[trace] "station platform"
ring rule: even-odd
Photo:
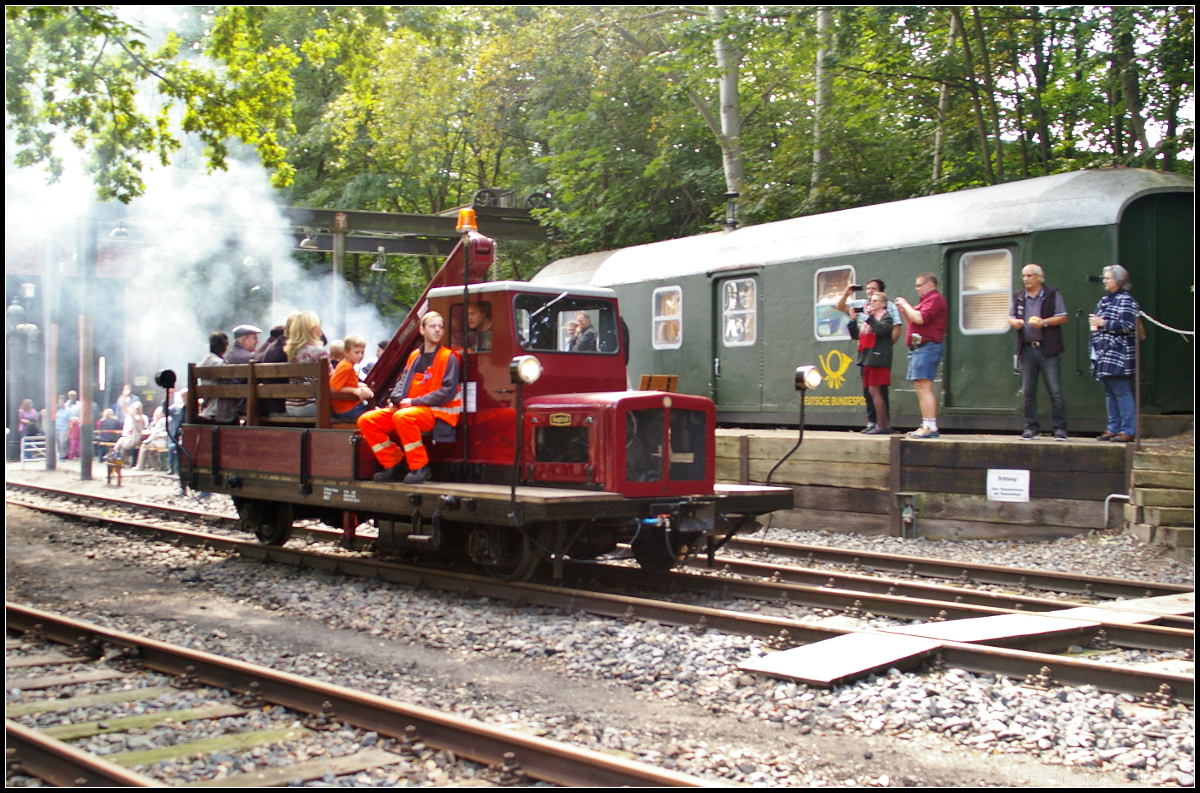
[[[1090,438],[1022,440],[1014,435],[945,435],[933,440],[914,440],[897,433],[891,436],[866,436],[856,432],[806,430],[802,445],[776,472],[771,484],[793,486],[796,509],[771,515],[771,525],[788,528],[937,539],[1046,540],[1125,525],[1124,500],[1129,488],[1135,450],[1132,444],[1111,444]],[[717,429],[717,481],[763,484],[770,470],[795,444],[798,432],[788,429]],[[1028,501],[999,501],[988,498],[988,470],[1029,471]]]

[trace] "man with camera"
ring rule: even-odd
[[[865,287],[855,284],[848,286],[835,306],[836,310],[849,314],[852,322],[863,324],[868,313],[864,310],[869,304],[871,299],[876,293],[885,292],[886,288],[882,279],[874,278],[866,282]],[[874,402],[864,379],[863,393],[866,404],[868,424],[861,432],[868,433],[875,429],[878,423]],[[902,328],[901,315],[894,302],[887,301],[887,312],[893,323],[892,336],[893,343],[899,338]],[[890,415],[889,386],[881,386],[881,391],[883,400]],[[865,298],[850,299],[852,294],[864,291]],[[860,375],[865,376],[864,368],[860,364]]]
[[[948,317],[948,303],[938,290],[937,278],[932,272],[917,275],[915,285],[920,298],[916,308],[901,296],[896,299],[896,304],[908,322],[906,344],[910,351],[907,379],[914,383],[922,416],[922,426],[907,436],[916,439],[933,439],[939,437],[937,422],[937,396],[934,390],[933,381],[944,352],[944,340]]]
[[[1064,300],[1057,288],[1044,285],[1044,271],[1039,265],[1030,263],[1021,270],[1024,288],[1014,293],[1010,309],[1009,325],[1017,330],[1016,351],[1020,367],[1022,393],[1026,427],[1021,436],[1023,440],[1036,439],[1040,433],[1037,404],[1037,386],[1040,371],[1050,395],[1055,440],[1068,440],[1067,425],[1061,379],[1060,355],[1064,348],[1061,326],[1069,319]]]

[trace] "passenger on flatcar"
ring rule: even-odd
[[[238,414],[236,408],[237,399],[229,399],[217,398],[206,404],[199,414],[201,418],[207,419],[219,424],[231,424],[237,421]],[[225,357],[229,344],[229,336],[222,331],[214,331],[210,336],[210,353],[197,364],[202,367],[224,365]],[[213,385],[220,381],[210,380],[202,384]]]
[[[394,406],[370,411],[358,418],[358,427],[384,470],[375,474],[374,481],[391,482],[403,476],[405,484],[421,484],[431,477],[428,455],[421,434],[432,431],[434,442],[452,442],[456,436],[454,431],[462,411],[462,396],[459,384],[459,365],[457,356],[441,344],[445,328],[444,318],[436,312],[430,310],[420,320],[420,332],[423,342],[409,357],[403,376],[389,396]],[[399,437],[400,446],[392,440],[393,434]]]
[[[367,359],[357,365],[356,368],[360,380],[365,380],[382,355],[388,344],[388,340],[378,341],[376,352],[373,358]]]
[[[1068,440],[1065,402],[1062,391],[1060,357],[1064,347],[1061,325],[1067,322],[1068,314],[1063,297],[1057,288],[1044,285],[1044,270],[1038,264],[1030,263],[1021,270],[1024,288],[1014,293],[1010,309],[1009,325],[1017,330],[1016,351],[1020,366],[1022,394],[1026,426],[1020,438],[1027,440],[1037,439],[1040,432],[1037,405],[1037,390],[1039,370],[1044,380],[1050,397],[1055,440]]]
[[[860,331],[866,322],[867,308],[873,296],[877,293],[884,292],[885,288],[883,279],[873,278],[865,283],[865,298],[849,299],[854,293],[854,284],[848,285],[835,306],[836,310],[850,314],[853,323],[855,317],[854,311],[859,312],[857,318]],[[859,362],[860,374],[863,378],[863,393],[867,411],[867,425],[861,432],[868,434],[879,424],[875,404],[865,379],[866,375],[863,364]],[[893,325],[891,336],[892,343],[898,340],[902,329],[902,319],[899,311],[894,302],[887,300],[887,311]],[[890,415],[889,383],[880,387],[883,401]],[[883,425],[890,428],[890,423],[885,421]]]
[[[909,434],[909,438],[930,439],[939,437],[937,422],[937,397],[932,384],[944,353],[944,338],[948,317],[948,304],[937,288],[937,278],[932,272],[926,272],[916,277],[916,289],[921,298],[915,308],[904,297],[898,297],[895,302],[900,311],[909,322],[906,343],[910,351],[907,379],[914,382],[922,417],[922,427]]]
[[[329,355],[330,375],[334,372],[345,357],[346,348],[343,340],[334,340],[328,344]]]
[[[362,336],[351,334],[343,340],[344,358],[338,365],[330,379],[330,388],[331,418],[336,421],[349,422],[355,421],[370,409],[369,401],[374,395],[373,391],[359,380],[355,367],[364,356],[367,342]]]
[[[328,361],[329,353],[322,343],[323,337],[319,318],[315,312],[310,310],[297,313],[290,321],[286,329],[287,341],[284,347],[288,362],[302,363],[318,361]],[[297,417],[315,417],[317,408],[315,397],[299,397],[286,399],[286,411],[288,416]],[[306,377],[291,377],[291,384],[311,384],[315,379]]]
[[[253,361],[258,347],[258,340],[261,329],[249,324],[236,325],[232,330],[234,343],[225,356],[227,364],[247,364]],[[246,412],[246,399],[234,400],[233,412],[235,416],[243,416]],[[235,384],[243,384],[247,382],[245,379],[237,378],[230,381]]]
[[[284,348],[287,342],[286,324],[274,326],[271,330],[269,340],[257,350],[253,359],[254,363],[284,363],[288,360]],[[286,413],[286,400],[279,398],[268,398],[259,401],[259,411],[261,415],[281,415]],[[260,379],[261,384],[286,384],[288,380],[277,378]],[[290,322],[298,312],[293,312],[288,315],[286,322]]]
[[[1119,264],[1104,268],[1103,283],[1106,293],[1098,302],[1095,312],[1089,316],[1090,335],[1089,348],[1092,375],[1104,386],[1108,419],[1107,430],[1097,438],[1106,441],[1126,443],[1136,439],[1136,402],[1132,388],[1136,365],[1135,335],[1138,331],[1138,317],[1140,306],[1130,293],[1131,287],[1128,271]]]

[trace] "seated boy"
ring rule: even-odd
[[[367,342],[363,337],[352,333],[344,339],[344,357],[338,364],[330,379],[330,400],[333,421],[354,422],[371,408],[368,402],[374,395],[371,389],[359,381],[358,375],[354,368],[363,358]]]

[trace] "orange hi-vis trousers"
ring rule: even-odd
[[[422,432],[432,432],[435,422],[435,417],[430,407],[414,406],[400,409],[386,408],[369,411],[358,418],[357,424],[362,436],[370,446],[381,466],[388,469],[406,460],[410,470],[416,470],[428,464],[429,458],[422,440]],[[400,438],[399,446],[392,439],[393,434]]]

